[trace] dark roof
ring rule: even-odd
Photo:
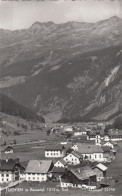
[[[45,147],[46,152],[47,151],[52,151],[50,150],[57,151],[62,151],[64,148],[64,146],[59,144],[60,145],[49,145]]]
[[[54,173],[65,173],[66,169],[67,168],[59,167],[54,167],[51,172]]]
[[[12,150],[14,149],[10,146],[7,146],[4,150],[4,151],[9,149],[13,149]]]
[[[0,160],[0,171],[12,171],[17,163],[19,162],[19,159],[7,159],[9,160],[5,159],[7,160]]]
[[[105,152],[110,152],[110,149],[112,149],[108,146],[101,146],[102,150]]]
[[[81,154],[86,154],[99,153],[103,153],[103,151],[101,147],[96,145],[80,144],[78,144],[78,152],[83,153]]]
[[[78,158],[81,158],[82,156],[83,155],[79,152],[77,151],[73,151],[70,153],[68,154],[72,154]]]
[[[95,176],[96,174],[89,166],[84,166],[86,167],[76,168],[78,169],[73,169],[69,170],[79,179],[82,180],[84,180],[92,176]]]

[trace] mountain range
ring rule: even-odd
[[[122,20],[116,16],[114,16],[108,19],[94,23],[85,23],[73,21],[56,25],[53,21],[41,23],[42,22],[36,22],[27,29],[16,30],[12,31],[10,30],[0,29],[0,89],[1,93],[10,97],[20,104],[30,108],[37,113],[52,119],[54,121],[61,119],[67,120],[86,121],[91,119],[100,120],[108,120],[113,118],[122,113],[122,42]]]

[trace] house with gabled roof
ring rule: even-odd
[[[92,184],[94,182],[96,182],[96,173],[88,166],[84,167],[83,167],[72,169],[71,169],[65,172],[65,174],[61,176],[61,182],[60,180],[61,186],[62,187],[69,187],[78,188],[82,188],[83,185],[88,185],[88,186]]]
[[[21,171],[19,170],[24,169],[21,165],[19,161],[19,159],[7,159],[5,160],[0,160],[0,183],[8,183],[12,182],[16,180],[19,180],[19,178]]]
[[[4,150],[5,155],[6,154],[13,153],[13,148],[11,146],[7,146]]]
[[[58,160],[56,160],[55,164],[54,162],[54,167],[61,167],[66,168],[67,166],[67,162],[62,158]]]
[[[110,140],[114,141],[118,141],[122,140],[122,130],[117,130],[119,129],[113,130],[115,129],[112,129],[108,130],[108,133]]]
[[[59,144],[60,145],[49,145],[45,147],[45,157],[50,158],[55,158],[58,157],[56,158],[60,157],[64,157],[65,153],[65,149],[64,146]]]
[[[78,128],[78,129],[74,131],[74,136],[79,136],[88,134],[87,133],[87,132],[85,128]]]
[[[97,180],[98,182],[105,178],[106,177],[106,173],[107,167],[101,163],[98,164],[92,168],[93,170],[97,175]]]
[[[111,140],[107,141],[102,141],[101,144],[103,146],[108,146],[112,149],[114,149],[115,146],[117,146],[117,143]]]
[[[53,167],[53,163],[52,160],[30,160],[25,171],[26,178],[25,176],[26,181],[38,181],[42,182],[43,181],[47,181],[48,177],[51,177],[50,171],[51,171]]]
[[[76,151],[73,151],[68,154],[62,159],[66,160],[64,161],[68,163],[66,164],[73,165],[79,165],[80,164],[82,160],[82,156],[81,153],[80,153]]]
[[[102,146],[96,145],[81,144],[78,144],[78,152],[82,154],[83,158],[86,159],[93,161],[99,161],[97,162],[105,161],[103,157],[103,151],[101,147]]]

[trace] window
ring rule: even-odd
[[[2,177],[4,177],[4,174],[2,174]]]
[[[8,181],[8,177],[6,180]]]
[[[101,158],[101,154],[100,153],[99,158]]]
[[[6,177],[10,176],[8,175],[10,174],[6,174]]]
[[[35,177],[33,177],[33,180],[35,180]]]

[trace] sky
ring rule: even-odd
[[[33,23],[37,21],[44,22],[52,21],[56,23],[64,23],[68,21],[90,22],[95,22],[109,18],[113,16],[117,16],[121,18],[122,18],[122,0],[68,0],[16,0],[10,0],[12,1],[6,0],[0,0],[0,28],[13,30],[18,29],[29,28]]]

